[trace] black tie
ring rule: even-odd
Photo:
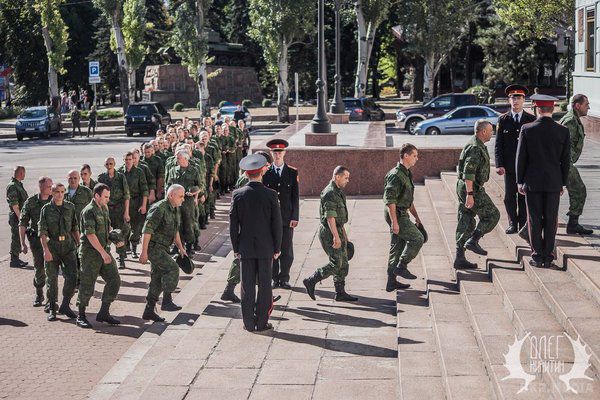
[[[276,172],[279,177],[281,177],[281,169],[282,168],[278,167],[276,168]]]
[[[515,114],[514,119],[516,124],[520,123],[519,122],[519,114]]]

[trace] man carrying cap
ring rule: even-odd
[[[272,325],[268,323],[269,313],[273,303],[271,283],[272,269],[272,262],[280,256],[281,251],[282,226],[280,209],[276,192],[264,186],[261,181],[267,161],[262,155],[255,154],[242,158],[239,167],[244,170],[249,180],[248,184],[234,191],[229,214],[230,218],[230,236],[233,249],[236,257],[241,259],[241,272],[242,296],[241,305],[244,328],[248,331],[263,331],[272,329]],[[258,293],[256,293],[256,286],[258,282]]]
[[[554,248],[560,198],[568,181],[570,162],[570,137],[568,128],[556,123],[552,118],[556,98],[539,94],[531,97],[537,107],[538,117],[535,122],[524,125],[521,130],[517,152],[516,169],[518,189],[519,193],[525,195],[528,214],[528,228],[532,255],[531,266],[550,268],[555,257]]]
[[[278,195],[282,218],[283,230],[281,253],[281,257],[273,262],[273,288],[280,287],[286,289],[292,289],[289,283],[291,266],[294,258],[293,251],[293,236],[294,228],[297,227],[299,218],[299,200],[298,171],[285,163],[284,158],[286,153],[286,149],[289,145],[287,141],[282,139],[272,139],[265,144],[270,148],[273,159],[273,163],[263,177],[263,182],[267,187],[276,191]]]
[[[505,88],[505,93],[511,106],[510,110],[499,117],[497,127],[495,147],[495,154],[496,172],[504,177],[505,188],[504,195],[504,203],[509,219],[509,225],[505,232],[508,234],[514,234],[526,224],[526,213],[525,196],[518,194],[516,181],[515,162],[519,133],[523,125],[535,121],[535,116],[529,113],[525,112],[523,108],[525,97],[528,93],[528,88],[522,85],[514,84]]]

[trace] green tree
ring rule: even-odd
[[[267,69],[277,83],[277,96],[278,118],[279,122],[289,122],[289,107],[288,103],[289,93],[289,50],[291,46],[305,38],[309,33],[314,31],[315,2],[310,0],[249,0],[251,27],[248,34],[257,41],[263,50],[263,57],[266,63]]]
[[[500,19],[506,24],[515,29],[515,34],[522,38],[555,38],[557,28],[566,29],[571,26],[575,26],[575,0],[560,0],[550,1],[528,0],[493,0],[493,4]]]
[[[143,62],[148,50],[145,40],[145,35],[147,27],[146,16],[146,7],[145,0],[124,0],[122,29],[125,46],[125,52],[128,63],[129,98],[135,101],[136,95],[136,72]]]
[[[95,48],[92,54],[90,54],[89,59],[99,61],[102,79],[99,91],[110,94],[112,99],[119,90],[120,84],[118,63],[116,54],[111,48],[111,28],[110,23],[106,17],[100,16],[94,23],[94,31],[93,40],[95,44]],[[86,67],[85,77],[87,81],[87,65]]]
[[[44,40],[48,62],[48,85],[50,98],[53,99],[58,96],[58,73],[65,74],[64,63],[68,45],[67,44],[69,37],[67,27],[60,13],[59,7],[63,2],[63,0],[36,0],[34,6],[35,10],[40,14],[42,35]]]

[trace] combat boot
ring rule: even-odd
[[[96,317],[96,321],[101,322],[105,322],[112,325],[119,325],[120,321],[111,316],[109,311],[110,305],[110,303],[102,302],[102,304],[100,310],[97,314]]]
[[[172,293],[163,292],[163,298],[161,306],[161,310],[166,311],[178,311],[182,309],[182,307],[175,304],[172,299]]]
[[[49,315],[47,316],[47,320],[50,321],[54,321],[57,319],[56,315],[57,311],[57,307],[56,303],[52,302],[50,305],[49,310]]]
[[[403,289],[408,289],[410,286],[410,284],[406,284],[399,282],[396,280],[396,276],[393,274],[388,274],[388,277],[386,287],[386,291],[389,292],[393,292],[394,290]]]
[[[568,234],[572,234],[589,235],[593,234],[593,230],[587,229],[583,227],[583,226],[579,224],[579,216],[576,216],[570,215],[566,230]]]
[[[153,302],[148,301],[142,316],[142,319],[147,321],[150,320],[154,322],[163,322],[166,320],[165,319],[159,316],[155,311],[155,302],[151,301]]]
[[[338,301],[349,302],[358,301],[358,298],[351,295],[345,292],[345,283],[343,282],[335,282],[334,284],[336,293],[335,300]]]
[[[408,271],[408,267],[406,263],[402,262],[401,261],[393,271],[394,275],[402,277],[406,279],[413,280],[417,278],[417,276]]]
[[[195,252],[196,251],[201,251],[200,238],[198,237],[195,243],[193,248]]]
[[[454,263],[454,268],[457,269],[475,269],[477,268],[477,264],[469,262],[466,258],[465,255],[465,250],[466,249],[457,247],[456,252],[456,257]]]
[[[89,329],[93,327],[92,326],[89,322],[86,317],[85,311],[86,307],[80,305],[79,308],[79,314],[76,321],[76,325],[80,327],[85,329]]]
[[[64,297],[60,307],[57,311],[61,314],[64,315],[70,319],[74,319],[78,317],[77,316],[70,307],[70,298]]]
[[[236,285],[232,283],[228,283],[224,291],[221,296],[221,300],[228,301],[230,301],[234,303],[240,303],[241,301],[238,296],[234,293],[234,290]]]
[[[36,287],[36,295],[35,299],[33,303],[33,307],[39,307],[43,305],[44,300],[43,287]]]
[[[125,259],[125,255],[119,254],[119,262],[118,269],[120,269],[121,270],[126,268]]]
[[[137,252],[137,243],[133,243],[132,241],[131,246],[131,254],[133,259],[138,259],[139,257],[138,253]]]
[[[303,280],[303,283],[306,288],[307,292],[307,293],[312,300],[316,300],[315,295],[315,288],[316,284],[322,280],[323,278],[320,272],[317,270],[309,277]]]
[[[486,250],[482,248],[479,244],[479,241],[482,237],[483,236],[480,231],[476,230],[475,230],[472,235],[470,239],[467,240],[464,247],[469,250],[474,252],[477,254],[482,255],[486,255],[488,254]]]
[[[23,261],[19,259],[18,255],[11,254],[11,258],[9,266],[11,267],[9,268],[20,268],[24,267],[28,265],[28,263]]]
[[[187,252],[188,256],[193,256],[191,255],[195,254],[194,247],[193,243],[186,243],[185,246],[186,254]]]

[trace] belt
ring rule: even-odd
[[[68,240],[68,236],[64,235],[60,235],[55,237],[50,237],[50,241],[51,240],[59,242],[62,242]]]

